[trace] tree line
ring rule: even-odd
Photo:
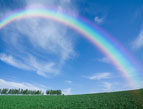
[[[35,90],[21,89],[14,89],[2,88],[4,89],[0,89],[0,94],[3,95],[45,95],[43,94],[45,93],[40,90]],[[46,90],[46,95],[61,95],[62,93],[62,91],[60,90]]]
[[[44,93],[40,90],[35,90],[21,89],[12,89],[2,88],[4,89],[0,89],[0,94],[3,95],[9,95],[7,94],[11,95],[13,94],[16,95],[41,95]]]
[[[46,90],[46,94],[49,95],[61,95],[62,93],[62,91],[60,90]]]

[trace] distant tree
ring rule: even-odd
[[[10,89],[9,91],[8,89],[8,94],[12,94],[12,89]]]
[[[15,94],[18,95],[19,94],[19,90],[17,89],[15,89]]]
[[[8,90],[9,89],[5,88],[1,90],[3,91],[0,93],[4,94],[7,94]]]
[[[49,95],[49,90],[46,90],[46,95]]]
[[[25,90],[21,89],[20,92],[20,94],[23,94],[23,91]]]
[[[48,94],[52,95],[52,90],[48,91],[51,93]]]
[[[49,95],[61,95],[62,93],[62,91],[60,90],[46,90],[46,94]]]
[[[52,95],[55,95],[56,93],[56,91],[54,90],[52,90]]]
[[[20,92],[20,89],[17,89],[17,93],[19,96]]]
[[[62,93],[62,91],[61,90],[57,90],[57,95],[61,95]]]

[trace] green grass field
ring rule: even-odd
[[[93,94],[79,95],[61,96],[5,96],[0,96],[0,109],[143,109],[143,90],[139,89],[141,90],[127,91],[118,92],[106,93]]]

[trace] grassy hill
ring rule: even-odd
[[[107,93],[89,94],[81,95],[77,95],[59,96],[0,96],[0,109],[143,109],[143,89],[141,89],[139,90],[126,91]]]

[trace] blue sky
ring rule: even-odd
[[[93,93],[114,91],[131,89],[128,84],[125,78],[121,74],[114,66],[105,55],[100,52],[99,49],[92,45],[88,40],[83,37],[77,32],[66,26],[53,21],[47,19],[35,18],[36,19],[30,18],[16,21],[9,24],[0,30],[0,88],[20,88],[39,89],[43,90],[50,89],[60,89],[66,94],[74,94]],[[143,20],[142,22],[143,16],[142,12],[143,10],[143,0],[107,0],[87,0],[29,0],[0,0],[0,19],[8,13],[18,9],[23,8],[28,9],[31,5],[43,7],[55,7],[58,11],[67,10],[72,11],[75,15],[80,16],[90,21],[101,28],[120,43],[135,59],[141,66],[143,63]],[[142,76],[143,71],[142,69],[139,70]]]

